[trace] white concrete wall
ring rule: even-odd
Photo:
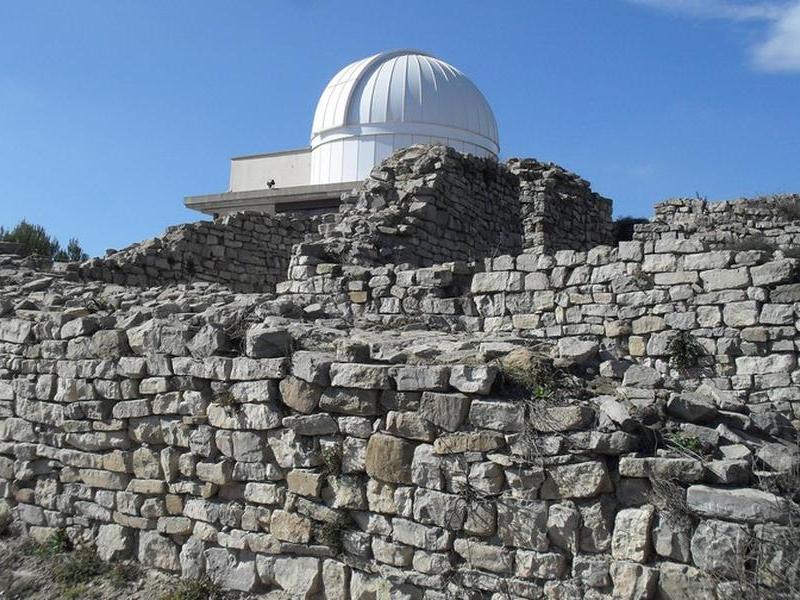
[[[460,152],[484,157],[494,155],[483,147],[458,139],[421,135],[387,134],[389,135],[364,135],[333,140],[316,146],[311,152],[310,180],[311,184],[323,184],[358,181],[368,177],[373,167],[377,165],[396,150],[416,144],[441,144],[450,146]]]
[[[235,192],[267,189],[267,181],[274,179],[276,188],[310,185],[310,148],[296,150],[235,158],[231,159],[230,191]]]

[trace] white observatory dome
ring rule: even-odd
[[[311,135],[311,184],[322,184],[355,181],[367,177],[372,168],[395,150],[415,144],[429,144],[438,143],[454,147],[458,151],[485,157],[496,157],[499,151],[497,128],[493,113],[482,93],[464,74],[452,66],[430,55],[414,50],[399,50],[378,54],[350,64],[336,74],[323,91],[315,112]]]

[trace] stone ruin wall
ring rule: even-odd
[[[400,221],[370,220],[362,201],[379,211],[388,191],[373,181],[356,193],[354,210],[323,218],[320,239],[345,241],[343,253],[320,252],[318,242],[296,244],[288,277],[272,294],[237,294],[217,284],[171,284],[143,290],[40,271],[11,257],[0,257],[0,493],[13,517],[12,530],[44,540],[60,528],[78,545],[91,545],[106,561],[127,558],[190,578],[206,574],[224,587],[246,591],[281,590],[292,598],[449,600],[501,593],[503,598],[678,599],[741,597],[742,556],[757,552],[759,575],[767,589],[798,570],[782,541],[798,539],[798,510],[789,487],[800,465],[796,433],[800,422],[800,284],[798,260],[776,250],[717,250],[711,241],[674,235],[576,251],[512,253],[432,265],[382,261],[368,249],[402,250]],[[521,396],[508,380],[551,362],[563,375],[557,396]],[[702,349],[697,366],[676,367],[672,341],[688,332]],[[385,246],[370,245],[376,232],[390,235]],[[432,226],[420,218],[415,236]],[[425,187],[416,181],[409,197]]]
[[[785,194],[753,199],[717,202],[695,199],[676,199],[657,204],[652,222],[635,225],[634,240],[651,240],[674,238],[686,238],[700,240],[715,249],[752,247],[761,249],[772,248],[795,248],[800,246],[800,194]]]
[[[543,163],[530,159],[511,159],[508,163],[508,169],[519,177],[519,194],[524,231],[524,250],[550,253],[560,250],[586,251],[596,246],[613,243],[612,212],[612,201],[593,192],[588,182],[552,163]]]
[[[325,257],[331,262],[368,266],[388,263],[409,262],[422,266],[453,260],[473,260],[481,257],[520,251],[522,247],[522,229],[519,218],[518,179],[494,160],[461,155],[451,148],[440,146],[415,146],[397,152],[372,171],[371,175],[350,194],[344,195],[339,210],[320,229],[321,239],[304,246],[310,256]]]
[[[735,597],[736,558],[754,536],[778,538],[788,532],[789,502],[754,485],[774,478],[791,464],[799,375],[796,346],[785,330],[797,327],[798,285],[786,283],[786,264],[776,261],[738,268],[750,278],[747,288],[733,287],[716,273],[706,294],[716,303],[745,292],[764,299],[729,311],[703,305],[703,324],[742,343],[714,346],[704,384],[669,369],[665,362],[574,343],[557,344],[565,363],[602,361],[600,371],[611,383],[606,392],[577,396],[562,404],[531,407],[504,391],[500,366],[528,356],[525,338],[494,333],[459,337],[399,338],[397,332],[363,335],[261,315],[239,341],[228,336],[226,309],[230,294],[186,289],[178,300],[149,293],[137,304],[135,292],[103,289],[114,311],[89,314],[77,306],[34,310],[45,284],[34,278],[22,295],[32,299],[0,320],[3,359],[0,383],[0,493],[12,506],[17,525],[39,540],[64,527],[76,543],[93,544],[107,561],[133,556],[143,565],[195,577],[205,573],[225,587],[245,591],[280,589],[297,598],[371,598],[387,590],[413,598],[467,598],[477,590],[523,598],[653,598]],[[634,299],[657,293],[631,290],[616,298],[636,332],[649,338],[641,347],[658,358],[664,327],[683,329],[692,320],[671,309],[666,298],[651,307]],[[649,422],[698,438],[702,454],[683,453],[668,445],[655,452]],[[495,282],[515,279],[492,272],[477,279],[483,291],[502,293]],[[663,493],[683,495],[686,513],[678,515]]]
[[[491,160],[462,155],[450,148],[439,146],[413,146],[388,158],[350,194],[345,194],[338,212],[325,214],[287,213],[272,215],[257,213],[234,213],[209,222],[199,222],[170,227],[164,235],[83,263],[75,272],[77,278],[145,287],[175,282],[203,281],[220,283],[242,292],[268,291],[285,278],[294,244],[306,241],[303,250],[314,260],[322,257],[328,262],[375,266],[387,263],[409,263],[419,266],[519,253],[524,247],[532,251],[583,250],[611,240],[611,202],[592,192],[587,182],[555,165],[515,159],[504,165]],[[293,258],[292,267],[304,267],[302,258]]]
[[[261,295],[240,297],[218,286],[187,286],[146,290],[66,281],[34,271],[5,284],[0,322],[0,489],[15,518],[15,527],[41,540],[63,527],[76,543],[94,545],[105,560],[134,557],[144,565],[195,577],[205,573],[227,588],[251,591],[282,589],[293,597],[369,599],[383,592],[436,600],[499,592],[514,598],[661,598],[736,597],[737,557],[756,540],[793,536],[791,503],[780,495],[780,477],[798,466],[796,439],[800,408],[797,332],[800,325],[800,291],[796,260],[758,252],[705,252],[686,239],[536,256],[497,257],[481,273],[462,273],[476,312],[473,316],[435,315],[463,321],[465,335],[395,329],[331,316],[318,320],[269,317],[300,297]],[[554,404],[528,405],[503,386],[504,374],[545,336],[558,365],[601,381]],[[405,270],[404,282],[427,286],[423,296],[444,307],[466,301],[445,298],[456,265]],[[677,370],[669,364],[668,342],[681,330],[693,333],[706,351],[697,369]],[[761,558],[781,566],[778,550]],[[690,452],[679,444],[684,438],[700,445]]]
[[[240,292],[269,291],[285,276],[292,246],[316,231],[318,217],[291,213],[272,215],[250,212],[240,212],[218,218],[213,221],[203,221],[170,227],[162,236],[134,245],[101,258],[94,258],[80,265],[75,273],[77,278],[144,287],[182,282],[201,281],[220,283]]]

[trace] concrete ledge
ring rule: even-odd
[[[357,186],[359,182],[346,182],[333,184],[298,186],[241,192],[234,192],[184,197],[184,204],[188,208],[211,215],[222,215],[240,211],[249,210],[271,213],[324,208],[335,208],[339,205],[342,194],[350,191]]]

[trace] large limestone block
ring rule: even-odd
[[[524,426],[524,408],[523,404],[515,402],[491,401],[476,400],[471,403],[469,414],[469,421],[475,427],[503,431],[517,432],[522,430]]]
[[[296,377],[289,376],[282,380],[279,385],[282,402],[294,410],[305,414],[309,414],[315,411],[319,403],[319,400],[322,393],[322,388],[313,384]]]
[[[333,387],[326,389],[319,398],[319,408],[329,412],[360,416],[369,416],[378,414],[378,400],[377,391],[374,390]]]
[[[797,359],[795,355],[791,354],[773,354],[766,356],[745,356],[736,358],[736,371],[738,375],[760,375],[776,373],[790,373],[797,365]]]
[[[613,599],[618,600],[649,600],[654,597],[657,586],[658,570],[633,562],[615,561],[610,565],[610,573],[613,584]]]
[[[677,563],[663,562],[659,566],[658,590],[659,598],[666,600],[695,600],[715,597],[715,585],[713,581],[699,570],[693,567]]]
[[[456,365],[451,368],[449,380],[450,385],[459,391],[465,393],[484,394],[488,394],[496,378],[498,371],[496,367],[491,365],[480,365],[476,366],[462,365]]]
[[[548,546],[547,529],[548,507],[547,503],[543,501],[524,501],[503,497],[497,501],[498,535],[503,545],[541,551],[547,550]]]
[[[469,411],[470,399],[462,394],[446,394],[431,392],[426,392],[421,396],[419,414],[436,426],[451,432],[456,431],[465,420]]]
[[[546,478],[540,490],[540,497],[544,499],[575,498],[590,498],[606,492],[613,491],[613,484],[610,478],[605,462],[599,461],[591,461],[570,465],[564,465],[552,467],[546,470]]]
[[[116,524],[104,524],[99,527],[97,537],[95,541],[96,545],[97,554],[100,559],[106,561],[115,561],[127,558],[131,555],[134,544],[134,540],[131,530]]]
[[[395,368],[394,373],[394,377],[398,391],[419,391],[423,390],[436,391],[446,391],[448,388],[448,383],[450,375],[450,368],[443,366],[403,366]]]
[[[177,545],[167,537],[162,535],[155,531],[142,531],[139,536],[138,561],[144,566],[170,571],[177,572],[181,570]]]
[[[248,557],[243,553],[242,557],[224,548],[212,548],[204,551],[207,575],[215,583],[224,589],[251,592],[256,588],[259,582],[257,577],[254,557]]]
[[[245,352],[248,357],[253,358],[270,358],[287,356],[290,352],[292,342],[291,337],[286,329],[277,327],[270,327],[256,326],[251,328],[246,332],[245,339]]]
[[[472,567],[496,573],[511,573],[513,568],[514,560],[514,553],[501,546],[487,544],[473,539],[461,538],[455,540],[453,550],[458,554]]]
[[[431,551],[443,551],[448,550],[452,547],[453,537],[453,533],[440,527],[423,525],[409,520],[397,517],[392,520],[392,534],[394,539],[398,542]]]
[[[686,501],[690,511],[701,516],[709,518],[745,522],[765,522],[769,521],[784,522],[788,516],[788,512],[785,506],[785,500],[771,493],[749,488],[726,488],[701,485],[693,485],[687,489]]]
[[[270,533],[276,538],[283,541],[299,544],[305,544],[309,542],[311,538],[312,525],[310,519],[294,513],[287,512],[283,510],[274,510],[271,516],[270,523]]]
[[[646,562],[650,556],[651,546],[650,534],[655,511],[653,506],[647,505],[640,508],[630,508],[619,511],[616,516],[612,544],[612,555],[616,560],[639,562]]]
[[[384,365],[361,364],[355,363],[333,363],[330,367],[330,371],[331,385],[347,388],[355,388],[371,390],[378,389],[392,389],[391,367]]]
[[[745,561],[747,556],[747,545],[751,538],[746,527],[738,524],[714,520],[707,520],[701,522],[697,527],[691,541],[691,550],[694,564],[706,573],[733,578],[744,572]]]
[[[380,433],[376,433],[369,438],[366,451],[366,471],[369,476],[384,482],[411,484],[412,480],[411,469],[414,456],[414,444],[400,438]]]

